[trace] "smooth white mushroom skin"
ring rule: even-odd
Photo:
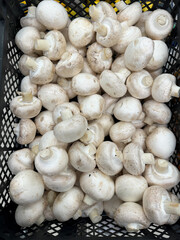
[[[124,54],[121,55],[117,56],[119,57],[116,57],[111,66],[111,71],[116,72],[117,72],[122,68],[126,68],[124,61]]]
[[[103,202],[101,202],[103,201],[99,202],[83,210],[82,217],[89,217],[92,223],[97,223],[101,221],[102,220],[102,216],[101,215],[103,212]]]
[[[35,122],[38,132],[42,135],[43,135],[47,132],[53,130],[53,129],[55,125],[53,118],[52,113],[51,111],[43,111],[35,118]]]
[[[60,78],[60,76],[57,80],[58,85],[63,88],[66,92],[67,95],[69,99],[71,99],[77,96],[76,95],[73,91],[72,88],[72,81],[70,77],[70,79]]]
[[[115,212],[116,212],[118,208],[123,202],[124,201],[121,201],[115,194],[110,200],[106,201],[103,202],[104,210],[107,216],[113,219],[114,219]]]
[[[145,133],[144,129],[136,129],[136,130],[132,137],[132,142],[138,144],[144,151],[146,148],[146,142],[145,144],[147,135],[146,132]]]
[[[142,36],[146,36],[145,26],[145,22],[148,17],[148,16],[153,12],[148,10],[144,12],[143,11],[140,18],[136,24],[135,26],[139,28],[142,34]]]
[[[25,54],[23,54],[20,58],[18,62],[18,66],[21,73],[25,76],[29,75],[29,71],[30,71],[28,67],[27,67],[25,63],[26,63],[26,61],[29,56]],[[32,56],[30,57],[34,60],[35,60],[35,55],[34,57]]]
[[[37,95],[38,90],[37,89],[37,85],[32,83],[30,80],[29,76],[24,77],[21,81],[21,83],[20,88],[21,92],[31,92],[33,96]]]

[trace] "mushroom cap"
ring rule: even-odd
[[[57,63],[56,68],[56,72],[58,76],[65,78],[69,78],[73,77],[79,73],[80,73],[83,68],[84,63],[83,61],[83,57],[77,52],[65,52],[61,57],[60,61]]]
[[[170,202],[171,200],[171,199],[168,192],[163,188],[159,186],[151,186],[146,189],[143,196],[143,208],[146,215],[149,220],[154,223],[160,225],[166,224],[170,216],[170,214],[167,214],[164,209],[163,204],[163,202]]]
[[[73,142],[81,138],[85,133],[87,129],[88,124],[86,118],[81,115],[77,115],[79,114],[75,115],[71,118],[61,122],[57,124],[54,128],[54,134],[58,141],[64,142],[67,143]]]
[[[31,92],[33,96],[37,95],[38,90],[37,89],[37,85],[32,83],[30,80],[30,77],[29,76],[25,76],[21,81],[20,88],[21,92]]]
[[[96,76],[96,74],[91,68],[87,60],[87,58],[84,58],[84,65],[82,71],[81,69],[81,73],[88,73],[93,75]]]
[[[84,195],[82,191],[77,187],[73,187],[73,188],[64,193],[59,193],[57,197],[54,202],[53,207],[53,211],[54,215],[58,221],[63,222],[67,221],[68,220],[73,217],[73,216],[79,208],[82,202]]]
[[[180,179],[180,174],[178,169],[171,163],[165,160],[160,159],[156,159],[156,161],[162,161],[167,163],[167,168],[165,172],[160,172],[156,167],[156,165],[147,165],[144,173],[144,177],[145,177],[147,181],[150,186],[155,185],[161,186],[162,187],[166,189],[170,189],[179,183]]]
[[[43,175],[42,177],[45,184],[48,188],[56,192],[65,192],[73,188],[74,185],[76,181],[76,174],[74,170],[70,167],[69,166],[63,171],[62,171],[57,175],[51,176]]]
[[[134,120],[138,120],[142,112],[142,107],[141,103],[138,99],[131,97],[123,97],[117,102],[114,108],[114,116],[119,120],[123,121],[130,122]]]
[[[15,116],[19,118],[24,118],[24,119],[28,118],[32,118],[36,116],[40,113],[42,107],[42,103],[41,100],[34,96],[33,95],[32,102],[27,102],[23,101],[23,97],[22,96],[18,96],[14,98],[13,98],[11,102],[10,103],[10,109]]]
[[[146,139],[147,135],[145,131],[143,130],[145,129],[136,129],[136,130],[132,137],[132,142],[138,144],[139,144],[139,145],[144,151],[146,148]]]
[[[9,190],[11,198],[15,203],[22,205],[33,203],[41,199],[43,195],[44,191],[44,184],[40,174],[32,170],[24,170],[20,172],[11,180]]]
[[[66,26],[68,22],[68,15],[66,9],[60,4],[54,1],[43,1],[39,3],[36,10],[36,17],[38,21],[42,24],[49,30],[55,29],[56,30],[60,30],[66,27]]]
[[[173,153],[175,149],[176,144],[176,140],[175,136],[171,130],[165,127],[158,127],[153,130],[152,133],[150,133],[146,139],[146,143],[147,149],[151,152],[156,156],[163,159],[168,159]]]
[[[56,105],[61,104],[65,102],[68,102],[69,100],[65,90],[61,87],[56,84],[45,84],[47,85],[43,85],[38,92],[38,97],[42,102],[43,107],[50,111],[53,111],[56,106]]]
[[[70,162],[72,166],[76,169],[81,172],[86,172],[93,171],[96,165],[95,156],[96,150],[95,146],[91,144],[86,146],[86,145],[78,141],[78,142],[73,143],[69,149],[68,153]]]
[[[91,74],[87,73],[80,73],[78,74],[72,78],[72,91],[76,94],[82,96],[88,96],[97,93],[99,91],[100,87],[99,81],[97,77]]]
[[[139,230],[148,228],[150,224],[150,222],[146,216],[141,205],[137,203],[131,202],[127,202],[122,204],[121,204],[115,213],[114,218],[115,222],[120,226],[125,227],[127,231],[131,232],[135,231],[136,232]]]
[[[33,154],[30,149],[26,148],[24,148],[19,150],[18,150],[12,153],[9,157],[8,162],[8,166],[12,173],[15,175],[19,172],[28,169],[34,169],[34,165],[33,164],[34,158]]]
[[[104,99],[101,95],[97,94],[93,94],[89,96],[78,96],[78,101],[80,105],[80,110],[83,116],[86,117],[87,120],[92,120],[100,118],[103,112],[105,103]]]
[[[32,55],[34,52],[34,46],[35,40],[40,39],[40,34],[38,30],[34,27],[29,26],[25,27],[24,27],[18,31],[15,37],[15,42],[19,49],[24,53],[28,55]]]
[[[78,48],[73,45],[69,40],[66,45],[66,52],[73,53],[79,53],[83,58],[84,59],[86,55],[86,50],[87,52],[86,47],[84,47]]]
[[[149,62],[153,55],[154,47],[154,42],[150,38],[144,37],[140,37],[130,43],[127,47],[124,54],[124,59],[126,67],[132,71],[140,71],[147,66],[148,62]]]
[[[153,79],[154,79],[160,75],[161,73],[162,75],[163,69],[161,68],[153,71],[149,71],[149,72],[151,75]]]
[[[113,115],[113,111],[115,106],[118,101],[118,99],[116,98],[114,98],[110,96],[106,93],[101,96],[104,98],[105,102],[104,111],[102,112],[108,113],[112,115]]]
[[[129,174],[125,174],[118,177],[115,182],[115,189],[117,197],[119,197],[122,201],[129,202],[137,202],[141,200],[143,196],[143,194],[146,188],[148,188],[148,184],[145,178],[141,176],[134,176]]]
[[[136,130],[136,129],[132,123],[124,122],[118,122],[116,123],[110,128],[109,135],[112,141],[115,142],[122,142],[126,143],[131,141],[131,138],[134,134]]]
[[[42,135],[43,135],[47,132],[53,130],[55,124],[53,119],[52,112],[50,111],[42,111],[37,117],[36,115],[35,122],[38,132]]]
[[[146,114],[146,117],[150,118],[154,122],[160,124],[168,124],[170,122],[171,116],[171,111],[169,107],[165,104],[157,102],[153,100],[147,100],[143,105],[143,110]]]
[[[155,101],[160,102],[169,102],[171,98],[171,96],[172,86],[175,85],[176,81],[176,77],[175,76],[171,74],[164,73],[155,78],[152,87],[152,96]]]
[[[171,214],[167,222],[167,224],[171,225],[176,223],[179,219],[179,215]],[[169,193],[171,200],[171,202],[175,203],[179,203],[179,198],[174,194],[170,192]]]
[[[123,166],[123,156],[121,152],[119,150],[116,144],[112,142],[108,141],[104,141],[104,142],[100,144],[97,150],[96,155],[96,162],[99,169],[101,171],[105,174],[108,175],[113,176],[117,174],[122,170]]]
[[[110,69],[112,61],[112,50],[109,48],[105,48],[96,42],[92,44],[88,47],[87,54],[87,60],[92,70],[97,73],[101,73],[104,70]]]
[[[135,26],[139,28],[142,34],[142,36],[146,36],[145,26],[145,22],[147,18],[152,12],[153,11],[148,11],[150,10],[143,12],[142,13],[140,19],[138,21]]]
[[[79,47],[83,47],[88,45],[91,41],[93,37],[94,33],[93,26],[91,22],[87,19],[82,17],[79,17],[75,19],[70,23],[68,30],[69,39],[74,46]]]
[[[72,88],[72,79],[68,79],[62,78],[59,77],[57,80],[58,85],[63,88],[66,92],[67,95],[69,99],[71,99],[77,96],[76,95],[73,91]]]
[[[111,200],[105,201],[103,202],[104,210],[107,216],[113,219],[114,219],[115,212],[116,212],[118,208],[123,202],[115,195],[110,199]]]
[[[23,54],[20,58],[18,62],[18,66],[21,73],[25,76],[29,75],[29,71],[30,71],[28,67],[27,67],[25,63],[26,63],[26,61],[29,56],[25,54]],[[31,57],[34,61],[36,57],[35,56],[31,56]]]
[[[114,183],[112,179],[107,175],[106,175],[97,169],[94,169],[93,171],[86,173],[82,173],[82,175],[80,177],[80,185],[83,191],[87,194],[92,198],[97,201],[105,201],[109,200],[113,197],[114,193]]]
[[[39,148],[39,144],[42,136],[36,136],[33,141],[29,144],[29,148],[31,151],[34,146],[38,146]]]
[[[29,227],[36,223],[38,226],[41,222],[38,221],[42,221],[44,218],[43,214],[45,207],[45,202],[44,198],[41,198],[41,199],[37,201],[34,203],[29,204],[24,206],[20,205],[16,208],[15,215],[15,219],[17,224],[22,227]]]
[[[122,68],[126,68],[124,61],[124,54],[121,55],[117,56],[119,57],[116,57],[111,66],[111,71],[116,72],[117,72]]]
[[[166,38],[171,31],[173,27],[173,19],[170,13],[167,11],[163,9],[156,9],[149,15],[145,22],[145,29],[147,36],[155,40],[160,40]]]

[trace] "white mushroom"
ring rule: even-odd
[[[138,144],[144,151],[146,148],[146,139],[147,135],[145,131],[143,130],[145,129],[136,129],[136,130],[132,137],[132,142]]]
[[[29,144],[29,148],[33,153],[34,155],[38,155],[37,154],[39,150],[39,145],[41,137],[42,136],[37,136],[36,134],[36,136],[32,142],[30,143]]]
[[[96,76],[96,74],[91,68],[87,60],[87,58],[84,58],[84,65],[82,71],[81,69],[81,73],[88,73],[93,75]]]
[[[117,57],[116,57],[111,66],[111,71],[116,72],[120,72],[118,71],[122,68],[126,68],[124,61],[124,54],[121,55]]]
[[[35,121],[36,127],[38,131],[41,135],[43,135],[47,132],[53,130],[53,129],[55,125],[53,118],[52,113],[51,111],[42,111],[37,117],[36,115]]]
[[[51,190],[46,192],[45,191],[44,198],[46,202],[46,205],[43,213],[46,220],[50,221],[55,220],[55,217],[53,213],[53,205],[55,200],[57,196],[57,193]]]
[[[105,201],[103,202],[104,210],[107,216],[113,219],[114,219],[115,213],[120,205],[124,202],[122,201],[115,195],[110,199],[111,200]]]
[[[26,63],[27,59],[29,56],[25,54],[23,54],[20,58],[18,62],[18,66],[21,73],[25,76],[29,75],[29,71],[30,71],[28,67],[27,68]],[[34,60],[36,59],[36,54],[34,57],[34,55],[30,57]]]
[[[179,219],[179,216],[174,214],[171,214],[167,222],[167,224],[172,225],[176,223]],[[171,200],[171,202],[175,203],[179,203],[180,202],[178,197],[174,194],[170,192],[169,193]]]
[[[33,96],[37,95],[38,90],[36,89],[38,89],[36,84],[35,84],[30,81],[30,77],[28,76],[24,77],[21,81],[20,88],[21,92],[31,92]]]
[[[82,217],[89,217],[92,223],[95,223],[93,224],[100,222],[102,220],[102,216],[101,216],[103,212],[103,202],[101,202],[103,201],[99,202],[89,207],[88,205],[88,208],[84,209],[82,213]]]
[[[72,53],[76,53],[80,54],[83,58],[85,58],[87,49],[85,48],[87,47],[79,47],[81,48],[75,47],[69,40],[66,45],[66,52]]]
[[[151,75],[153,79],[154,79],[160,75],[161,73],[162,75],[163,69],[161,68],[158,69],[153,71],[149,71],[149,72]]]
[[[71,78],[65,79],[67,78],[60,78],[60,76],[57,80],[57,84],[65,90],[67,95],[69,99],[71,99],[77,96],[76,95],[73,91],[72,88],[72,80]]]
[[[150,10],[143,12],[142,13],[140,19],[138,21],[135,26],[139,28],[142,34],[142,36],[146,36],[145,26],[145,22],[148,17],[152,12],[153,11],[148,11]]]
[[[108,113],[112,115],[113,115],[113,111],[115,106],[118,101],[118,99],[116,98],[114,98],[105,93],[105,94],[102,95],[103,99],[104,97],[105,102],[104,109],[104,113]]]

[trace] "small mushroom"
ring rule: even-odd
[[[117,57],[116,57],[111,66],[111,71],[115,72],[116,73],[117,71],[118,73],[121,68],[126,68],[124,61],[124,54],[121,55]]]
[[[126,82],[127,88],[130,94],[134,97],[138,99],[144,99],[150,96],[151,94],[151,87],[153,83],[153,79],[149,73],[147,71],[143,70],[138,72],[133,72],[128,78]]]
[[[88,47],[87,54],[87,60],[92,70],[96,73],[100,73],[104,70],[106,70],[110,69],[112,61],[112,50],[109,48],[105,48],[96,42],[92,44]]]
[[[176,223],[179,219],[179,216],[174,214],[171,214],[167,222],[167,224],[172,225]],[[179,203],[179,198],[174,194],[170,192],[169,193],[171,200],[171,202],[175,203]]]
[[[70,162],[72,166],[76,169],[81,172],[86,172],[93,171],[96,165],[95,157],[96,151],[96,147],[92,144],[86,145],[78,141],[74,143],[73,143],[69,149],[68,153]]]
[[[83,136],[80,139],[80,141],[84,143],[86,145],[92,144],[96,147],[97,147],[103,142],[104,138],[104,131],[102,126],[98,123],[90,123],[87,127],[87,129]]]
[[[41,136],[36,136],[32,142],[30,143],[29,144],[29,148],[32,152],[34,155],[38,155],[37,154],[39,151],[39,145],[41,138]]]
[[[97,77],[91,74],[87,73],[80,73],[78,74],[72,78],[72,91],[76,94],[82,96],[87,96],[92,95],[98,92],[100,88],[100,86],[99,81]]]
[[[152,12],[153,11],[148,11],[150,10],[143,12],[142,13],[140,19],[138,21],[135,26],[139,28],[142,34],[142,36],[146,36],[145,26],[145,22],[148,17]]]
[[[72,189],[75,184],[76,180],[76,174],[74,170],[71,167],[67,166],[67,168],[59,173],[58,175],[51,176],[43,175],[42,177],[44,182],[46,186],[47,187],[52,190],[56,192],[65,192],[71,189]]]
[[[161,159],[157,158],[154,165],[147,165],[144,173],[144,177],[145,177],[147,181],[150,186],[155,185],[161,186],[162,187],[166,189],[170,189],[179,183],[180,179],[180,174],[178,169],[171,163],[166,160]]]
[[[117,42],[117,44],[113,46],[113,50],[118,53],[123,54],[125,51],[127,47],[130,43],[131,42],[138,38],[142,36],[141,32],[139,28],[135,26],[128,26],[128,21],[127,23],[126,21],[121,23],[121,28],[122,30]]]
[[[60,31],[55,30],[51,30],[53,31],[50,31],[46,34],[45,35],[43,39],[40,39],[36,40],[35,45],[35,49],[41,51],[43,51],[43,55],[50,59],[50,60],[55,61],[59,60],[63,54],[66,50],[66,41],[63,35]]]
[[[167,11],[163,9],[156,9],[148,16],[145,22],[145,29],[147,36],[154,40],[161,40],[167,37],[171,31],[173,27],[173,19],[170,13]]]
[[[73,91],[72,88],[72,79],[60,78],[60,76],[57,80],[57,84],[66,91],[66,93],[69,99],[71,99],[77,96],[76,95]]]
[[[107,216],[113,219],[114,219],[115,213],[120,205],[124,202],[122,201],[115,195],[110,199],[111,200],[105,201],[103,202],[104,210]]]
[[[147,66],[153,55],[154,47],[154,42],[150,38],[144,37],[140,37],[130,43],[127,47],[124,54],[124,58],[125,64],[128,69],[132,71],[140,71]]]
[[[35,166],[38,172],[42,175],[52,176],[57,175],[67,167],[68,161],[68,156],[67,151],[62,148],[60,148],[53,146],[51,147],[50,147],[40,151],[35,158]]]
[[[34,203],[42,198],[44,191],[44,184],[40,174],[32,170],[22,170],[24,171],[20,171],[11,181],[9,190],[11,198],[16,204],[24,205]]]
[[[50,111],[53,111],[55,107],[59,104],[61,104],[69,101],[68,97],[64,89],[59,86],[60,85],[54,84],[45,84],[47,85],[43,85],[38,92],[38,97],[42,102],[43,107]]]
[[[147,149],[157,157],[164,159],[168,159],[173,153],[175,149],[176,144],[176,140],[175,136],[171,130],[165,127],[158,127],[153,130],[152,133],[150,133],[146,139],[146,143]]]
[[[57,124],[54,128],[54,134],[58,141],[62,142],[69,143],[73,142],[83,137],[87,129],[88,124],[86,118],[81,115],[79,115],[77,114],[68,119],[62,121]]]
[[[114,219],[117,224],[122,227],[125,227],[128,232],[137,232],[142,229],[146,229],[149,227],[150,223],[149,219],[146,216],[141,205],[137,203],[131,202],[128,202],[121,204],[115,213]]]
[[[118,177],[115,182],[115,191],[118,198],[123,201],[128,202],[137,202],[141,200],[143,196],[144,191],[148,188],[148,184],[145,178],[141,176],[134,176],[129,174],[125,174]]]
[[[82,17],[79,17],[75,19],[70,23],[68,30],[69,39],[72,44],[76,47],[78,47],[78,48],[87,46],[91,41],[93,37],[94,33],[93,26],[91,22],[87,19]]]
[[[138,129],[139,129],[145,126],[144,120],[145,118],[145,114],[143,111],[142,114],[141,114],[139,119],[138,120],[134,120],[131,122],[134,126],[135,127]]]
[[[96,74],[91,68],[87,60],[87,58],[84,58],[84,65],[82,71],[81,69],[81,73],[88,73],[93,75],[96,76]]]
[[[15,215],[15,219],[17,224],[22,227],[29,227],[33,225],[33,224],[40,225],[45,219],[45,218],[43,213],[45,208],[45,202],[44,198],[41,198],[41,199],[33,203],[31,203],[27,205],[20,205],[16,208]]]
[[[113,112],[115,117],[119,120],[129,122],[140,119],[142,114],[142,107],[141,103],[138,99],[131,97],[123,97],[117,102],[114,108],[114,110]]]
[[[10,103],[10,109],[11,111],[16,117],[21,118],[32,118],[36,116],[40,113],[42,106],[42,104],[40,100],[34,96],[32,96],[32,93],[24,92],[19,92],[17,93],[21,96],[18,96],[12,99],[12,100]]]
[[[93,171],[86,173],[82,173],[82,175],[80,177],[80,185],[84,193],[86,194],[84,199],[83,200],[86,204],[91,205],[99,201],[105,201],[109,200],[113,197],[114,193],[114,183],[110,176],[106,175],[97,169],[94,169]]]
[[[121,68],[118,73],[113,73],[113,72],[109,70],[105,70],[101,73],[100,78],[100,85],[103,90],[109,95],[112,97],[117,98],[123,97],[126,93],[127,92],[127,88],[125,84],[125,82],[127,78],[130,74],[130,71],[125,68]]]
[[[179,98],[180,94],[180,87],[176,85],[176,78],[174,75],[166,73],[164,73],[155,78],[152,87],[152,96],[155,101],[160,102],[169,102],[172,96],[175,97]]]
[[[153,41],[154,43],[154,50],[153,55],[146,67],[146,69],[150,71],[154,71],[163,67],[163,66],[166,62],[168,58],[168,48],[165,42],[159,40],[155,40]]]
[[[147,135],[145,131],[143,130],[145,129],[136,129],[136,130],[132,137],[132,142],[138,144],[144,151],[146,148],[146,139]]]
[[[100,171],[107,175],[112,176],[116,175],[117,174],[122,170],[123,166],[123,156],[121,151],[120,151],[115,143],[109,141],[105,141],[99,145],[96,154],[96,162],[98,167]]]
[[[66,26],[68,22],[68,15],[66,10],[62,5],[57,2],[53,1],[43,1],[39,3],[36,9],[36,17],[38,21],[42,24],[49,30],[55,29],[56,30],[60,30],[66,27]]]
[[[167,224],[168,220],[174,215],[176,215],[180,216],[180,204],[176,202],[177,201],[173,202],[171,200],[172,198],[167,190],[160,186],[151,186],[145,190],[143,197],[143,208],[146,215],[149,220],[153,223],[159,225]]]
[[[169,107],[166,104],[157,102],[153,100],[147,100],[143,105],[143,111],[145,112],[146,116],[145,120],[144,121],[146,124],[151,125],[154,123],[163,124],[168,124],[170,122],[171,116],[171,111]]]
[[[30,71],[28,67],[26,65],[27,58],[29,58],[29,56],[25,54],[23,54],[20,58],[18,62],[18,67],[21,73],[25,76],[29,75],[29,71]],[[30,57],[34,60],[35,60],[37,56],[36,55],[34,55]]]
[[[83,210],[82,215],[82,217],[89,217],[92,223],[95,223],[93,224],[100,222],[102,220],[102,216],[101,216],[103,212],[103,202],[101,201],[102,202],[98,202],[92,206],[89,207]]]
[[[38,21],[36,17],[36,7],[34,6],[30,6],[29,8],[28,6],[28,11],[27,15],[21,18],[20,20],[20,24],[22,28],[25,27],[30,26],[34,27],[40,31],[40,32],[44,32],[46,29],[44,25],[39,22]]]
[[[43,213],[46,220],[50,221],[55,220],[55,217],[53,213],[53,205],[55,200],[57,196],[57,193],[51,190],[46,192],[45,192],[44,196],[46,204],[45,208]]]
[[[37,85],[31,82],[29,76],[25,76],[21,81],[20,88],[21,92],[31,92],[33,96],[37,95],[38,90]]]
[[[109,114],[113,115],[113,111],[115,106],[118,101],[118,99],[116,98],[114,98],[105,93],[105,94],[102,95],[102,97],[103,97],[105,101],[104,110],[103,112],[105,113],[109,113]]]
[[[129,5],[127,5],[124,1],[120,1],[115,4],[119,11],[119,14],[118,12],[117,17],[118,21],[122,22],[127,21],[128,25],[131,26],[137,23],[140,18],[142,14],[142,8],[140,3],[139,2],[135,2]]]
[[[58,221],[63,222],[67,221],[73,217],[73,216],[79,208],[82,202],[84,195],[82,191],[77,187],[73,187],[73,188],[64,193],[59,193],[57,197],[54,202],[53,207],[53,212],[55,217]]]
[[[36,40],[39,39],[40,39],[40,34],[38,30],[34,27],[28,26],[26,27],[24,27],[18,31],[15,37],[15,42],[19,49],[25,54],[29,55],[33,55],[35,52],[34,45]]]
[[[136,130],[136,129],[132,123],[124,122],[118,122],[114,124],[111,128],[109,132],[109,135],[112,141],[115,142],[119,142],[126,143],[131,142],[132,138],[132,137],[134,134]]]
[[[41,135],[43,135],[47,132],[53,130],[53,129],[55,125],[53,118],[52,113],[51,111],[42,111],[37,117],[36,115],[35,121],[36,127],[38,131]]]
[[[123,151],[123,156],[124,160],[123,163],[124,167],[127,171],[129,173],[133,175],[140,175],[144,172],[145,168],[145,164],[154,164],[154,158],[153,154],[149,153],[144,153],[142,149],[139,145],[134,143],[129,143],[131,144],[126,145]]]
[[[14,132],[17,138],[16,140],[18,143],[23,145],[28,144],[34,140],[36,133],[36,126],[32,120],[30,119],[21,119],[18,124],[14,124]]]
[[[104,99],[101,95],[97,94],[93,94],[89,96],[78,96],[78,101],[80,105],[80,109],[83,116],[86,117],[87,120],[92,120],[100,118],[103,112],[104,108],[104,103],[105,103]]]
[[[85,48],[87,47],[84,47],[78,48],[73,45],[72,45],[70,41],[68,41],[66,45],[66,52],[72,53],[76,53],[80,54],[83,58],[85,58],[87,49]]]
[[[28,169],[34,169],[33,160],[34,162],[34,156],[31,150],[27,148],[22,148],[24,149],[17,150],[12,153],[9,157],[8,162],[8,166],[11,172],[15,175],[21,171]]]

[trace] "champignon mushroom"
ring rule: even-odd
[[[50,111],[53,111],[55,107],[59,104],[61,104],[69,101],[68,97],[64,89],[59,86],[60,85],[54,84],[46,84],[41,87],[38,92],[38,97],[42,102],[43,107]]]
[[[53,130],[53,129],[55,125],[53,118],[52,113],[51,111],[42,111],[37,117],[36,115],[35,121],[36,127],[38,131],[41,135],[43,135],[47,132]]]
[[[124,54],[121,55],[117,57],[116,57],[111,66],[111,71],[116,72],[120,72],[118,71],[122,68],[126,68],[124,61]]]
[[[37,156],[37,154],[39,151],[39,145],[41,138],[41,136],[36,136],[33,141],[29,144],[29,148],[35,156],[36,154]]]
[[[88,208],[84,209],[82,213],[82,217],[89,217],[92,223],[95,223],[93,224],[100,222],[102,220],[102,216],[101,215],[103,212],[103,202],[101,201],[102,202],[98,202],[92,206],[88,206]]]
[[[33,83],[30,81],[30,77],[29,76],[25,76],[21,81],[20,88],[21,92],[31,92],[33,96],[37,95],[38,90],[37,89],[37,85]]]
[[[161,186],[162,187],[166,189],[170,189],[179,183],[180,179],[180,174],[178,169],[171,163],[166,160],[160,159],[157,158],[154,165],[147,165],[144,173],[144,177],[145,177],[147,181],[150,186],[155,185]]]
[[[72,53],[76,53],[80,54],[83,58],[84,59],[86,55],[86,51],[87,51],[86,47],[84,47],[78,48],[71,44],[72,43],[68,41],[66,45],[66,52]]]
[[[143,70],[141,71],[132,73],[128,78],[126,82],[127,88],[130,94],[134,97],[138,99],[144,99],[150,96],[151,94],[151,87],[153,83],[153,79],[149,73],[147,71]]]
[[[105,102],[104,109],[104,113],[108,113],[112,115],[113,115],[113,111],[115,106],[118,101],[118,99],[116,98],[114,98],[105,93],[105,94],[102,95],[103,99],[104,97]]]
[[[40,174],[32,170],[22,170],[24,171],[20,171],[15,177],[14,176],[10,183],[10,187],[9,190],[11,198],[14,202],[18,204],[23,205],[34,203],[42,198],[44,191],[44,184]]]
[[[171,214],[167,222],[167,224],[171,225],[176,223],[179,219],[179,216],[174,214]],[[174,194],[170,192],[169,193],[171,200],[171,202],[175,203],[179,203],[179,198]]]
[[[76,95],[73,91],[72,88],[72,81],[71,79],[59,78],[57,80],[57,84],[65,90],[67,95],[69,99],[71,99],[77,96]]]
[[[128,232],[138,232],[139,230],[148,228],[150,224],[150,222],[148,218],[146,216],[141,205],[137,203],[131,202],[127,202],[122,204],[121,204],[115,213],[114,218],[115,221],[119,226],[124,227],[125,227]]]
[[[148,184],[145,178],[141,176],[134,176],[129,174],[125,174],[123,175],[122,175],[117,178],[116,177],[115,186],[115,191],[118,198],[123,201],[128,202],[137,202],[141,200],[143,196],[144,191],[148,188]]]
[[[40,100],[34,96],[32,96],[32,93],[24,92],[19,92],[17,93],[21,96],[18,96],[12,99],[12,100],[10,103],[10,109],[15,116],[19,118],[32,118],[38,115],[41,110],[42,106],[41,100]]]
[[[162,74],[163,70],[161,67],[160,69],[158,69],[154,71],[149,71],[149,72],[151,75],[153,79],[154,79],[160,75]]]
[[[93,75],[96,76],[96,74],[91,68],[87,60],[87,58],[84,58],[84,65],[82,71],[81,69],[81,73],[88,73]]]
[[[92,144],[86,145],[78,141],[74,143],[73,143],[69,149],[68,153],[70,162],[72,166],[76,169],[81,172],[88,172],[94,170],[94,169],[96,165],[95,157],[96,151],[96,147]]]
[[[73,187],[73,188],[64,193],[59,193],[59,194],[55,200],[53,206],[53,212],[56,219],[61,222],[64,222],[72,218],[73,216],[79,208],[82,202],[84,195],[82,191],[77,187]]]
[[[142,13],[140,19],[138,21],[135,26],[139,28],[142,34],[142,36],[146,36],[145,26],[145,22],[148,17],[152,12],[153,11],[148,11],[150,10],[143,12]]]
[[[171,130],[165,127],[158,127],[153,130],[152,133],[150,133],[146,139],[146,143],[147,149],[157,157],[164,159],[168,159],[173,153],[175,149],[176,144],[176,140],[175,136]]]
[[[112,61],[112,50],[109,48],[105,48],[96,42],[92,44],[88,47],[87,54],[87,60],[92,70],[96,73],[100,73],[104,70],[110,69]]]
[[[100,171],[107,175],[112,176],[116,175],[117,174],[122,170],[123,166],[123,156],[121,151],[120,151],[115,143],[109,141],[105,141],[99,145],[96,154],[96,162],[98,167]]]
[[[178,98],[180,94],[180,87],[176,85],[176,78],[175,76],[171,74],[164,73],[155,78],[152,87],[152,96],[155,101],[160,102],[169,102],[172,96]]]
[[[27,68],[26,63],[27,59],[29,56],[25,54],[23,54],[20,58],[18,62],[18,67],[21,73],[25,76],[29,75],[29,71],[30,71],[28,67]],[[34,55],[30,57],[34,60],[35,60],[37,56],[35,55],[34,57]]]
[[[86,204],[91,205],[96,202],[101,201],[105,201],[109,200],[113,197],[114,193],[114,183],[110,176],[106,175],[97,169],[94,169],[93,171],[86,173],[82,173],[82,175],[80,177],[80,185],[85,194],[86,194],[84,200],[83,200]]]
[[[143,130],[145,129],[136,129],[136,130],[132,137],[132,142],[138,144],[144,151],[146,148],[146,139],[147,135],[145,131]]]
[[[115,194],[110,200],[106,201],[103,202],[104,210],[107,216],[113,219],[114,219],[115,212],[116,212],[118,208],[123,202],[124,201],[121,201]]]
[[[161,40],[167,37],[171,31],[173,27],[173,19],[170,13],[167,11],[163,9],[156,9],[148,16],[145,22],[145,29],[147,36],[155,40]]]
[[[46,192],[45,191],[44,197],[46,204],[45,208],[43,213],[46,220],[50,221],[55,220],[55,217],[53,213],[53,205],[55,200],[57,196],[57,193],[51,190]]]
[[[123,163],[124,167],[127,171],[129,173],[133,175],[140,175],[144,172],[145,168],[145,164],[154,164],[154,158],[153,154],[149,153],[144,153],[142,149],[139,145],[134,143],[129,143],[131,144],[126,145],[124,149],[123,150]]]

